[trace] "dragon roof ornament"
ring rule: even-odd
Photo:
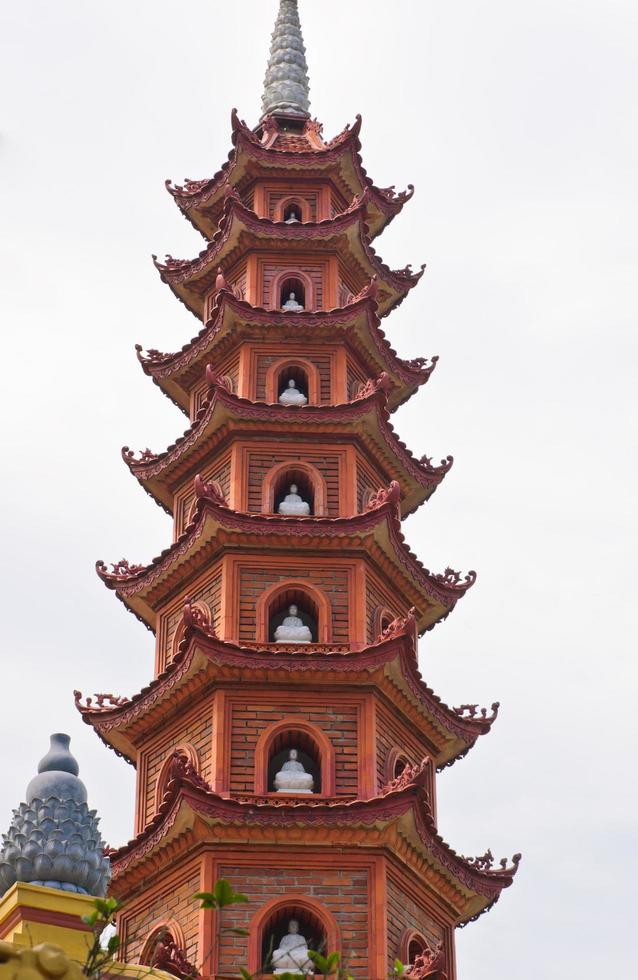
[[[288,114],[306,118],[309,114],[309,85],[308,70],[298,10],[297,0],[280,0],[279,10],[271,42],[270,55],[264,83],[264,90],[262,98],[262,119],[273,114]]]

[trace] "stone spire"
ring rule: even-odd
[[[55,734],[50,737],[50,750],[39,763],[38,774],[30,782],[26,791],[26,802],[16,809],[8,832],[3,835],[0,853],[0,897],[17,881],[95,896],[105,896],[110,877],[110,861],[105,855],[95,810],[88,810],[86,788],[78,777],[79,766],[69,750],[70,736],[63,734]]]
[[[262,118],[268,115],[280,113],[307,117],[309,113],[309,84],[307,64],[298,11],[297,0],[280,0],[279,11],[272,37],[269,62],[265,78],[262,102]]]

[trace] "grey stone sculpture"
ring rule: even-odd
[[[110,878],[110,861],[104,854],[104,844],[98,829],[97,811],[88,809],[85,786],[78,777],[79,766],[69,750],[70,738],[64,734],[52,734],[50,750],[38,764],[38,773],[27,786],[26,799],[14,812],[8,832],[3,835],[0,853],[0,896],[18,881],[101,897],[106,894]]]
[[[279,11],[272,37],[269,61],[264,83],[264,91],[262,99],[262,117],[277,113],[297,115],[304,117],[309,116],[309,84],[307,64],[297,5],[297,0],[280,0]]]

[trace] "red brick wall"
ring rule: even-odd
[[[304,261],[297,263],[293,257],[282,261],[270,260],[264,264],[260,304],[269,309],[271,305],[271,289],[273,281],[282,270],[290,268],[297,268],[310,278],[313,287],[314,297],[313,309],[320,310],[324,308],[324,286],[325,268],[323,264]],[[275,304],[279,304],[279,297],[275,297]]]
[[[322,562],[318,565],[312,565],[306,561],[297,562],[291,554],[289,564],[269,568],[264,566],[264,558],[260,564],[241,565],[239,580],[239,636],[241,641],[251,641],[257,638],[256,608],[259,597],[274,584],[290,579],[305,581],[323,591],[330,601],[332,610],[332,640],[336,643],[347,643],[349,639],[348,604],[348,570],[340,567],[335,563]]]
[[[175,539],[181,534],[188,523],[191,507],[195,499],[195,493],[193,480],[189,479],[188,483],[175,494],[174,521]],[[227,499],[229,500],[231,468],[231,452],[227,449],[224,453],[201,470],[201,474],[206,481],[218,481]]]
[[[228,709],[231,713],[231,744],[230,789],[232,793],[249,794],[254,793],[255,779],[254,757],[256,743],[261,733],[272,724],[290,715],[296,716],[315,725],[325,733],[334,747],[335,755],[336,791],[339,795],[357,795],[358,785],[358,714],[357,703],[343,702],[331,695],[330,704],[322,704],[322,697],[313,697],[306,700],[297,692],[292,693],[267,691],[263,694],[248,691],[240,700],[229,701]]]
[[[198,902],[193,900],[194,894],[200,890],[200,881],[199,864],[190,866],[168,883],[160,890],[144,896],[144,905],[138,910],[134,905],[129,912],[128,907],[120,918],[120,926],[124,940],[122,959],[128,961],[138,960],[147,939],[159,921],[170,919],[176,920],[183,930],[186,941],[186,956],[190,962],[197,962],[199,953],[198,948]]]
[[[296,191],[294,188],[290,187],[286,190],[271,190],[267,191],[267,216],[274,220],[277,205],[281,200],[292,196],[296,199],[305,202],[308,207],[308,220],[313,221],[317,221],[319,191],[303,190]]]
[[[340,515],[339,457],[335,454],[327,454],[323,451],[313,452],[301,446],[283,449],[279,452],[251,452],[248,456],[248,510],[259,514],[262,510],[262,490],[265,476],[273,466],[289,460],[292,466],[297,462],[306,462],[312,464],[321,474],[325,482],[328,512],[327,516],[335,517]]]
[[[376,716],[377,740],[377,779],[379,788],[387,783],[386,768],[388,756],[393,748],[399,748],[410,764],[416,764],[421,762],[425,756],[430,754],[431,748],[425,739],[419,735],[415,728],[405,721],[395,712],[390,711],[383,703],[377,703]],[[430,766],[430,778],[434,780],[434,773]]]
[[[358,452],[357,457],[357,504],[359,512],[363,511],[366,491],[376,492],[379,488],[388,486],[390,481],[389,475],[382,469],[369,465]]]
[[[389,970],[391,969],[395,959],[400,958],[401,951],[400,946],[402,937],[406,929],[414,929],[423,935],[429,945],[433,946],[444,937],[444,928],[425,907],[425,903],[421,904],[415,899],[414,895],[401,884],[399,878],[388,872],[387,881],[388,925],[388,958]]]
[[[407,604],[397,602],[395,595],[381,585],[373,576],[369,570],[366,577],[366,613],[367,635],[368,642],[373,643],[377,638],[377,634],[375,621],[377,610],[381,607],[392,613],[392,619],[408,612]]]
[[[290,345],[287,357],[299,356],[313,364],[319,373],[320,404],[328,404],[332,403],[331,390],[331,356],[330,351],[324,354],[308,351],[302,346]],[[258,354],[256,360],[256,401],[265,401],[267,396],[266,387],[266,375],[272,364],[286,360],[286,351],[280,353]]]
[[[360,980],[371,980],[367,966],[369,915],[369,874],[366,868],[342,869],[334,858],[327,858],[325,864],[307,869],[307,854],[303,852],[291,857],[290,866],[271,868],[265,863],[240,868],[232,864],[220,866],[219,875],[227,878],[235,889],[246,894],[250,900],[249,904],[230,907],[225,914],[225,924],[247,929],[254,914],[273,897],[281,898],[290,893],[294,906],[294,895],[302,895],[314,898],[332,913],[338,925],[344,957],[353,976]],[[246,962],[248,943],[246,938],[225,935],[220,938],[219,973],[233,975],[237,974],[237,965]]]
[[[239,370],[239,350],[235,350],[219,363],[213,362],[216,375],[220,377],[226,377],[230,379],[232,383],[232,391],[236,394],[238,390]],[[204,371],[202,377],[197,383],[192,392],[191,400],[192,404],[192,412],[191,417],[193,420],[204,403],[209,394],[209,387],[206,380]]]
[[[142,826],[146,826],[156,812],[155,801],[158,776],[166,760],[179,744],[190,743],[197,752],[201,774],[208,782],[212,778],[212,759],[213,711],[211,701],[205,700],[193,710],[172,722],[140,746],[141,752],[141,762],[138,766],[138,812],[142,821]]]
[[[173,657],[175,638],[177,630],[181,627],[183,614],[183,596],[180,599],[160,611],[158,618],[157,647],[158,652],[156,669],[159,674],[163,670]],[[210,611],[212,623],[217,631],[221,628],[221,590],[222,580],[221,563],[217,562],[210,570],[204,579],[192,587],[189,594],[193,600],[205,603]]]

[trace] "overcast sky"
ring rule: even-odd
[[[439,780],[441,835],[462,854],[525,855],[517,881],[490,913],[458,934],[459,980],[545,980],[635,975],[636,811],[635,422],[638,15],[636,0],[302,0],[300,6],[310,68],[312,107],[330,137],[363,113],[364,166],[379,186],[416,184],[416,197],[375,245],[390,266],[429,263],[422,284],[383,326],[404,356],[441,355],[432,381],[394,416],[398,432],[418,455],[455,456],[455,467],[430,502],[405,524],[409,542],[429,568],[477,568],[479,581],[449,619],[421,641],[424,677],[448,703],[502,701],[502,713],[491,734]],[[73,706],[72,689],[132,694],[149,680],[153,665],[153,638],[96,579],[95,559],[147,561],[171,541],[170,521],[141,490],[120,460],[120,446],[164,448],[185,428],[186,420],[138,368],[133,343],[174,351],[197,331],[197,322],[159,281],[149,253],[193,257],[203,244],[164,191],[163,179],[212,176],[230,152],[230,107],[255,124],[277,1],[55,0],[6,2],[0,7],[0,78],[2,405],[3,630],[0,829],[4,829],[54,731],[68,731],[108,842],[119,844],[132,834],[134,772],[81,724]]]

